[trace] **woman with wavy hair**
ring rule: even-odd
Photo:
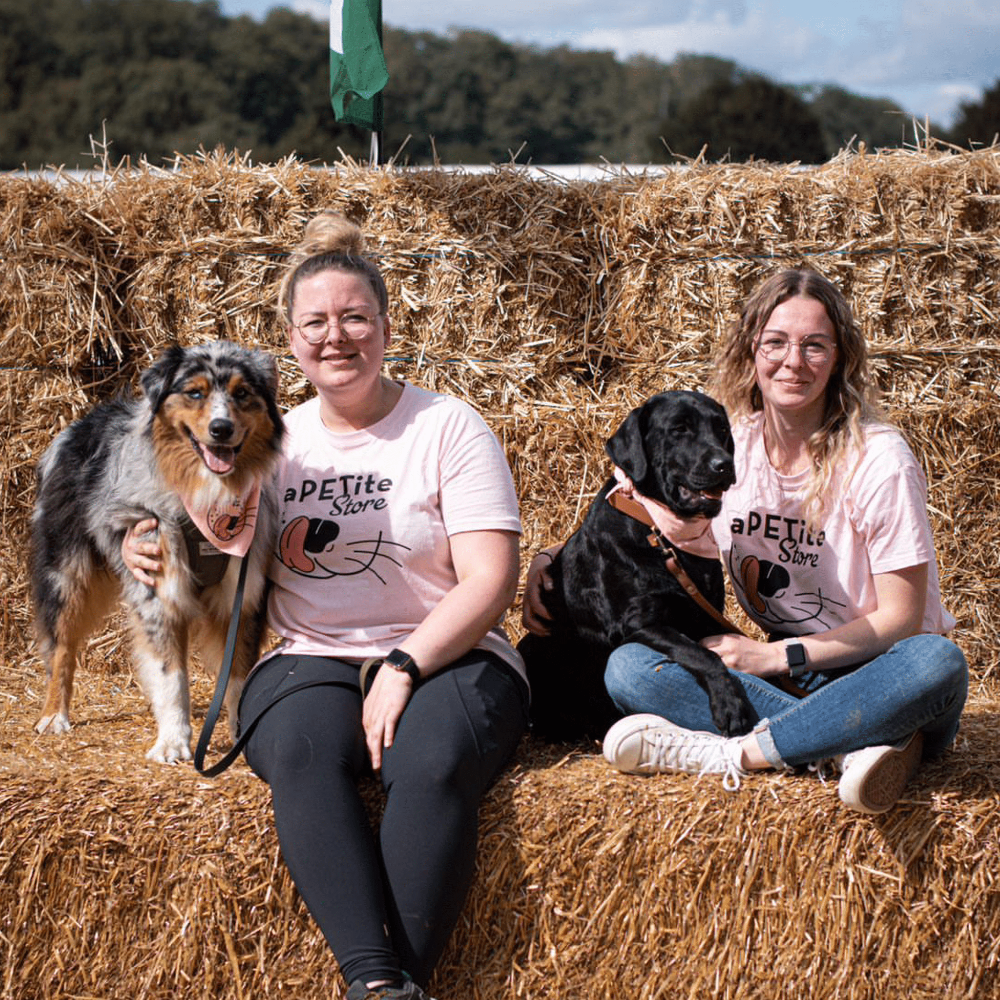
[[[627,644],[611,653],[604,676],[608,692],[625,717],[612,726],[603,742],[606,760],[621,771],[719,773],[730,790],[751,772],[833,762],[840,773],[839,794],[847,806],[867,813],[891,808],[922,758],[939,755],[955,738],[968,687],[967,666],[962,652],[944,636],[956,623],[942,606],[922,470],[900,433],[879,416],[868,371],[866,343],[841,292],[826,279],[812,270],[785,270],[764,281],[751,295],[725,336],[710,392],[725,405],[732,420],[737,476],[712,527],[731,582],[744,611],[766,632],[768,642],[728,633],[703,640],[739,678],[759,719],[752,733],[726,738],[713,726],[706,694],[688,671],[643,644]],[[525,623],[534,630],[546,628],[534,602],[542,563],[530,570]]]
[[[778,273],[760,285],[744,304],[739,319],[728,328],[709,390],[726,408],[733,423],[748,419],[765,408],[756,366],[750,363],[756,352],[755,348],[774,309],[790,298],[802,297],[814,300],[822,305],[835,332],[837,364],[832,367],[826,385],[821,425],[807,438],[806,446],[811,459],[811,473],[806,493],[806,507],[813,510],[828,487],[834,470],[852,446],[858,451],[863,450],[864,427],[878,423],[881,417],[875,399],[876,393],[868,371],[866,342],[844,297],[834,285],[815,271],[790,269]]]

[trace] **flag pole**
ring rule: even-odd
[[[389,79],[382,48],[382,0],[330,0],[330,99],[336,120],[371,131],[370,166],[377,166],[382,159],[383,109],[382,91]]]
[[[377,167],[381,164],[382,145],[384,125],[384,113],[383,94],[380,90],[375,97],[376,106],[375,110],[374,121],[382,124],[382,128],[371,132],[370,167]],[[377,27],[379,47],[384,52],[383,36],[382,1],[378,0]]]

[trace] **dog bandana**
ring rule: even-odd
[[[719,552],[711,528],[711,520],[703,516],[686,519],[680,517],[663,503],[639,493],[631,480],[621,468],[615,467],[614,474],[617,484],[607,496],[618,492],[640,504],[646,511],[656,528],[679,549],[690,554],[710,559],[719,559]]]
[[[232,495],[227,501],[211,503],[207,509],[197,506],[186,497],[182,498],[187,513],[202,535],[213,548],[228,555],[245,556],[254,537],[261,487],[260,481],[256,480],[244,496]]]

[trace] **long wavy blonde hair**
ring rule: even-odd
[[[360,275],[371,285],[382,314],[388,308],[388,294],[384,280],[377,266],[364,255],[365,243],[361,229],[344,216],[325,209],[310,220],[299,243],[291,253],[287,269],[279,289],[277,307],[282,320],[291,323],[296,288],[301,280],[326,270],[335,270]]]
[[[883,421],[875,387],[869,372],[867,345],[844,296],[828,279],[810,269],[787,269],[773,275],[756,288],[743,304],[739,317],[727,328],[709,391],[726,407],[731,420],[737,422],[763,409],[763,398],[757,381],[754,357],[760,336],[773,310],[788,299],[799,296],[815,299],[823,305],[835,330],[837,346],[836,362],[827,384],[823,423],[807,442],[812,469],[805,497],[807,517],[813,527],[820,527],[824,519],[824,499],[835,473],[851,452],[861,453],[864,425]]]

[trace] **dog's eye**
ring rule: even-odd
[[[199,400],[204,398],[204,393],[201,389],[192,387],[185,390],[185,395],[192,400]]]
[[[246,399],[250,396],[249,390],[244,386],[240,386],[233,390],[232,395],[236,401],[242,401]]]

